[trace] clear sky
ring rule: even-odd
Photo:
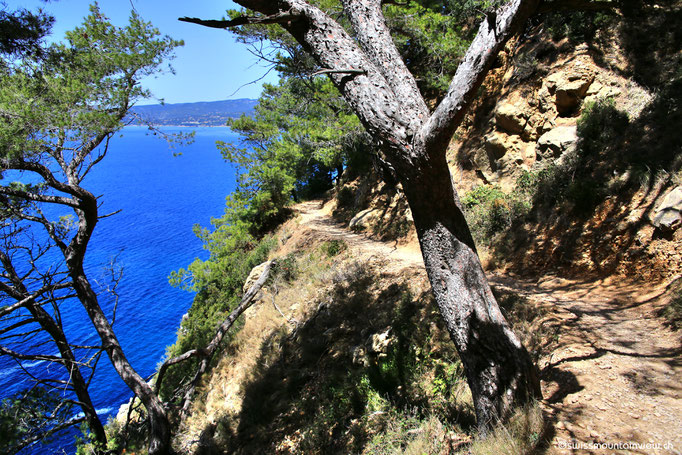
[[[185,46],[177,49],[175,59],[172,64],[177,74],[166,74],[144,81],[144,85],[152,90],[156,97],[164,99],[166,103],[174,103],[244,98],[258,98],[263,82],[276,82],[277,76],[273,70],[264,80],[238,88],[265,75],[268,68],[259,63],[256,57],[249,53],[245,45],[236,43],[235,38],[227,31],[203,27],[177,21],[178,17],[186,16],[207,19],[221,19],[227,9],[238,7],[230,1],[132,0],[99,0],[99,5],[103,13],[108,16],[113,24],[121,26],[126,24],[133,5],[142,18],[153,23],[162,33],[185,41]],[[39,0],[4,0],[9,10],[21,7],[31,10],[41,8],[55,17],[56,22],[53,28],[53,40],[61,40],[65,32],[80,24],[89,11],[90,0],[62,0],[46,3]],[[139,104],[155,104],[151,100]]]

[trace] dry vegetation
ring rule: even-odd
[[[348,246],[343,240],[327,240],[292,219],[280,229],[280,247],[271,254],[280,258],[280,268],[259,299],[259,303],[247,312],[245,322],[204,384],[189,419],[185,421],[176,442],[180,451],[188,453],[304,453],[433,454],[457,452],[488,453],[487,444],[471,445],[475,439],[471,398],[459,360],[432,299],[423,268],[409,264],[387,266],[387,259]],[[515,418],[510,426],[495,433],[494,439],[514,453],[536,446],[542,433],[542,422],[536,407]],[[543,313],[532,309],[527,301],[505,292],[501,298],[507,313],[537,353],[543,343],[534,324]]]

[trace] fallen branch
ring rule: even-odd
[[[189,402],[199,380],[205,372],[217,349],[225,335],[240,315],[252,305],[254,298],[262,288],[269,277],[271,268],[275,264],[276,260],[274,259],[266,263],[264,269],[259,278],[244,295],[240,303],[221,324],[218,328],[215,335],[206,347],[198,349],[194,349],[172,358],[165,361],[159,369],[155,384],[155,391],[157,396],[161,387],[163,379],[168,368],[173,365],[178,364],[192,358],[198,357],[202,359],[200,366],[191,382],[183,400],[185,404]]]

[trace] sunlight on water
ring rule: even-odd
[[[100,214],[121,210],[119,214],[99,221],[86,256],[86,266],[91,280],[101,282],[105,279],[103,269],[114,257],[123,270],[123,278],[119,288],[120,300],[114,328],[131,363],[143,377],[149,377],[163,357],[167,346],[173,343],[182,316],[190,306],[193,295],[170,287],[167,278],[171,271],[188,265],[196,257],[205,257],[201,243],[192,233],[193,224],[209,225],[210,219],[223,213],[225,197],[234,189],[235,172],[231,166],[224,162],[215,147],[215,140],[234,141],[239,137],[227,128],[198,128],[194,144],[178,150],[183,155],[175,157],[165,142],[156,137],[146,135],[146,128],[130,126],[124,130],[124,137],[113,140],[108,155],[83,182],[84,187],[97,195],[102,195]],[[132,395],[104,357],[91,386],[92,401],[105,422]],[[98,339],[82,308],[73,302],[62,310],[66,332],[71,341],[80,344],[94,344]],[[0,398],[16,393],[26,387],[16,363],[0,356]],[[49,447],[36,447],[26,453],[37,454],[75,452],[74,433],[53,441]],[[51,375],[61,368],[44,361],[22,364],[32,372],[37,373],[49,367]],[[100,302],[107,313],[111,313],[112,298],[103,295]],[[189,131],[189,128],[176,128],[169,131]]]

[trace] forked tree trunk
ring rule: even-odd
[[[479,427],[484,433],[499,419],[507,417],[512,404],[524,402],[540,395],[538,379],[528,353],[506,323],[493,296],[476,253],[472,238],[452,184],[445,156],[447,146],[499,52],[510,37],[519,30],[537,7],[539,0],[511,0],[483,20],[476,35],[455,74],[446,95],[433,112],[429,111],[413,77],[402,60],[383,17],[381,0],[340,0],[353,30],[353,37],[329,15],[305,0],[234,0],[239,4],[263,14],[257,17],[242,17],[226,21],[205,21],[193,18],[183,20],[213,27],[224,28],[251,23],[279,23],[311,54],[340,91],[396,171],[407,195],[419,237],[426,268],[439,308],[462,359],[474,400]]]
[[[443,158],[443,162],[427,163],[417,174],[417,178],[403,179],[403,185],[413,216],[426,268],[436,301],[449,333],[460,355],[472,394],[479,429],[484,435],[491,426],[508,416],[513,405],[525,403],[541,395],[538,375],[529,355],[514,333],[501,313],[475,250],[474,243],[453,186],[447,164]]]

